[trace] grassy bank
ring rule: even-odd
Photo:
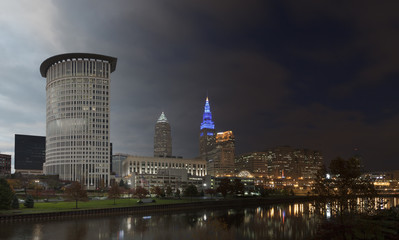
[[[137,203],[138,199],[116,199],[116,203],[114,206],[114,200],[110,199],[104,200],[93,200],[85,202],[78,202],[78,209],[75,208],[75,201],[45,202],[35,202],[34,208],[27,208],[22,204],[20,204],[20,209],[8,210],[4,210],[0,211],[0,214],[6,215],[21,214],[41,213],[58,212],[67,211],[82,210],[97,209],[116,208],[136,206],[142,206],[143,204]],[[154,203],[145,203],[144,205],[168,204],[185,203],[195,201],[195,199],[191,200],[181,199],[183,200],[171,199],[154,199],[157,201]]]

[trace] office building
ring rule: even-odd
[[[18,172],[28,174],[43,174],[43,165],[45,161],[45,151],[46,137],[42,136],[38,136],[15,134],[15,144],[14,148],[15,156],[15,172]]]
[[[210,106],[208,96],[206,99],[203,116],[203,120],[200,127],[199,145],[200,153],[200,157],[208,162],[212,162],[213,160],[214,153],[216,140],[216,134],[215,125],[213,121],[212,120],[212,114],[210,110]]]
[[[164,113],[165,112],[162,112],[155,125],[154,144],[154,157],[168,157],[172,156],[172,145],[171,128],[169,123]]]
[[[110,80],[110,74],[115,71],[117,58],[97,54],[85,53],[67,53],[48,58],[40,66],[41,75],[46,78],[46,157],[43,170],[46,175],[59,175],[60,180],[78,181],[85,185],[87,189],[95,189],[109,184],[110,166]]]
[[[218,177],[227,176],[233,176],[234,174],[235,147],[235,139],[232,131],[227,131],[223,132],[219,132],[216,134],[215,147],[214,153],[212,161],[208,161],[208,174],[212,176]]]
[[[193,176],[203,176],[207,175],[206,161],[201,159],[188,159],[172,157],[152,157],[138,156],[126,155],[127,157],[123,160],[122,167],[122,176],[125,177],[130,175],[134,173],[139,175],[144,174],[158,174],[159,171],[165,169],[183,169],[189,174]]]
[[[7,175],[11,174],[11,155],[5,154],[0,154],[0,175]]]
[[[169,168],[160,170],[155,174],[142,174],[132,173],[127,179],[127,185],[131,188],[135,188],[139,186],[143,187],[149,190],[155,187],[159,187],[165,189],[170,186],[174,193],[178,188],[183,195],[183,189],[189,185],[193,185],[197,187],[198,191],[203,190],[204,186],[204,181],[203,177],[193,176],[187,173],[186,169],[175,169]]]
[[[323,155],[318,151],[306,149],[296,149],[289,146],[282,146],[280,147],[272,148],[262,152],[255,152],[243,154],[239,156],[235,159],[235,168],[236,172],[241,171],[248,171],[256,177],[260,177],[274,179],[280,178],[281,179],[287,178],[294,179],[313,179],[322,165],[323,161]]]
[[[249,171],[253,176],[258,177],[269,176],[270,174],[268,171],[268,166],[271,165],[271,160],[266,156],[268,156],[266,152],[251,152],[249,153],[245,153],[240,155],[236,157],[235,162],[235,172],[244,171]]]

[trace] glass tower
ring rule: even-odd
[[[110,74],[115,70],[117,59],[113,57],[87,53],[70,53],[50,57],[43,62],[40,67],[41,75],[46,78],[46,155],[43,172],[48,175],[58,175],[61,180],[79,181],[89,189],[95,189],[107,186],[109,182],[110,168],[110,130],[109,126],[110,120]]]

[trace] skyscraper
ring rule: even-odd
[[[110,130],[109,126],[110,116],[110,74],[115,71],[117,60],[116,58],[102,55],[86,53],[70,53],[53,56],[47,59],[40,66],[41,75],[46,78],[46,108],[46,157],[44,165],[44,173],[50,175],[59,175],[60,179],[64,180],[79,181],[89,189],[95,189],[109,184],[110,166]]]
[[[162,112],[155,125],[154,144],[154,157],[168,157],[172,156],[172,146],[171,129],[170,125],[164,113],[165,112]]]
[[[42,136],[36,136],[15,134],[15,145],[14,149],[15,155],[15,171],[17,172],[33,174],[43,174],[43,164],[45,161],[45,151],[46,137]]]
[[[203,116],[203,120],[200,127],[199,145],[200,153],[200,157],[208,162],[212,161],[212,157],[215,147],[215,142],[216,136],[215,125],[213,121],[212,120],[212,114],[210,110],[210,106],[208,96],[205,103]]]
[[[216,136],[216,156],[214,161],[216,166],[214,170],[216,176],[233,175],[234,173],[235,148],[235,139],[232,131],[226,131],[224,132],[218,132]]]

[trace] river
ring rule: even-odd
[[[311,203],[296,203],[294,204],[282,204],[234,209],[229,208],[213,210],[201,210],[189,212],[166,212],[147,215],[130,214],[84,217],[79,217],[56,220],[27,221],[23,222],[1,223],[0,239],[11,240],[27,239],[32,240],[49,240],[110,239],[209,239],[312,239],[316,232],[317,226],[321,218],[328,217],[314,214],[314,209]],[[398,198],[390,198],[385,208],[398,205]]]

